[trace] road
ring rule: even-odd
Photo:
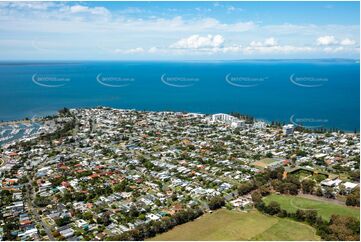
[[[35,199],[35,194],[34,190],[30,182],[26,185],[28,186],[29,184],[32,188],[32,194],[30,194],[29,189],[28,189],[26,193],[27,197],[27,199],[26,199],[28,207],[32,215],[33,214],[35,217],[37,222],[42,226],[48,237],[50,241],[54,241],[56,240],[54,236],[52,234],[51,230],[46,223],[44,223],[40,216],[36,207],[35,208],[33,202]]]

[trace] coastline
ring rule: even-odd
[[[76,108],[68,107],[65,108],[72,109],[85,109],[104,108],[108,108],[116,110],[134,111],[147,112],[151,112],[158,113],[162,112],[183,113],[191,113],[195,114],[206,115],[206,116],[215,114],[217,113],[197,112],[186,111],[164,110],[148,110],[144,109],[126,108],[118,108],[107,106],[88,106],[84,107],[74,107]],[[15,120],[10,120],[0,121],[0,126],[13,125],[33,122],[34,118],[38,119],[42,119],[48,116],[53,116],[57,114],[60,109],[56,110],[52,109],[53,110],[48,110],[41,113],[45,113],[48,115],[39,116],[35,115],[30,119],[27,117]],[[273,123],[288,124],[293,124],[297,127],[303,127],[300,125],[298,125],[289,120],[287,122],[283,120],[269,120],[262,118],[258,118],[254,116],[247,114],[241,113],[237,111],[233,111],[231,112],[223,112],[229,114],[235,113],[252,118],[254,121],[263,122],[269,125]],[[304,127],[307,129],[316,131],[320,129],[325,129],[326,131],[331,130],[335,130],[349,134],[351,133],[355,133],[354,131],[350,130],[343,129],[331,127],[324,127],[310,128]],[[360,130],[357,130],[356,133],[360,133]]]

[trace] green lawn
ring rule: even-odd
[[[278,241],[307,240],[319,240],[320,238],[315,235],[315,229],[305,224],[296,222],[289,219],[279,219],[279,222],[274,225],[268,229],[264,232],[252,238],[252,240],[256,240],[273,241],[278,240]]]
[[[297,209],[313,209],[317,211],[319,215],[321,215],[324,219],[329,220],[332,214],[342,215],[347,216],[352,216],[359,219],[360,215],[359,212],[361,211],[357,208],[349,207],[341,205],[330,203],[323,201],[318,201],[300,197],[287,195],[280,195],[272,194],[264,198],[265,203],[267,204],[271,201],[277,201],[281,206],[281,208],[286,210],[289,212],[296,212]]]
[[[283,219],[275,217],[264,215],[257,211],[253,210],[247,213],[243,212],[232,211],[224,209],[220,209],[211,214],[206,214],[194,221],[178,226],[167,232],[159,235],[151,239],[160,241],[169,240],[182,240],[186,241],[193,240],[273,240],[319,240],[313,228],[305,224],[292,221],[288,219]]]

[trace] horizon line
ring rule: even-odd
[[[361,59],[359,58],[248,58],[246,59],[12,59],[0,59],[0,62],[41,62],[45,61],[54,62],[64,61],[68,62],[93,61],[141,61],[158,62],[169,61],[173,62],[194,61],[248,61],[266,61],[264,60],[273,61],[277,61],[284,60],[288,61],[293,60],[341,60],[358,61]]]

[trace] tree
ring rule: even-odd
[[[297,189],[301,188],[301,182],[300,182],[298,177],[294,175],[289,175],[285,180],[285,182],[295,184],[297,187]]]
[[[132,217],[138,217],[139,216],[139,212],[137,208],[135,206],[131,206],[130,210],[129,211],[129,215]]]
[[[252,200],[255,204],[257,204],[261,202],[262,202],[262,196],[260,192],[259,191],[255,191],[251,194]]]
[[[248,182],[240,184],[239,188],[238,186],[238,191],[240,195],[244,195],[248,193],[254,189],[255,188],[254,184],[250,182]]]
[[[262,196],[266,196],[270,194],[270,188],[266,185],[264,185],[259,188],[259,192],[260,192]]]
[[[272,179],[276,179],[281,180],[283,179],[284,167],[277,167],[276,169],[272,170],[269,171],[269,177]]]
[[[355,206],[359,207],[360,205],[360,192],[359,188],[355,190],[347,196],[346,201],[346,205],[349,206]]]
[[[41,197],[38,195],[35,197],[34,204],[39,207],[44,207],[50,204],[52,202],[48,199],[50,198],[42,197]]]
[[[345,186],[342,184],[339,186],[339,194],[342,195],[346,195],[347,193]]]
[[[314,180],[309,179],[305,179],[301,182],[302,188],[302,192],[305,193],[312,193],[313,190],[316,184]]]
[[[298,221],[304,221],[306,217],[305,212],[304,210],[298,209],[297,210],[295,216]]]
[[[208,201],[208,205],[211,210],[215,210],[220,208],[225,205],[225,201],[223,197],[219,196],[218,196],[211,198],[209,202]]]
[[[267,158],[272,158],[273,156],[274,155],[270,152],[269,151],[266,155]]]
[[[293,195],[297,195],[298,193],[298,188],[296,184],[292,183],[288,183],[287,186],[289,193],[289,194]]]
[[[312,225],[316,223],[317,222],[318,214],[316,210],[306,210],[305,213],[305,218],[306,222],[307,222]]]
[[[57,112],[61,115],[65,115],[63,116],[70,114],[70,110],[67,108],[65,107],[61,109]]]
[[[271,215],[273,215],[277,214],[281,212],[280,204],[279,203],[275,201],[271,201],[267,207],[266,208],[266,212]]]
[[[82,214],[83,219],[87,220],[91,220],[93,217],[92,213],[90,211],[86,211],[86,212]]]
[[[102,224],[106,226],[107,226],[111,223],[109,215],[106,211],[105,213],[102,214],[102,216],[97,218],[97,223]]]
[[[124,179],[121,183],[117,184],[113,187],[113,190],[116,192],[121,192],[125,191],[125,189],[127,185],[126,179],[125,181]]]
[[[316,190],[316,195],[319,196],[323,196],[323,192],[321,187],[319,185]]]
[[[349,241],[355,241],[353,240],[359,241],[360,237],[360,232],[359,221],[352,217],[348,217],[337,215],[332,215],[330,220],[329,227],[329,234],[325,235],[327,240]]]
[[[324,196],[327,198],[335,198],[334,192],[332,188],[328,187],[325,188]]]
[[[353,171],[352,171],[348,174],[350,174],[350,178],[354,181],[359,182],[360,180],[360,170],[358,169]]]
[[[70,221],[70,217],[66,216],[64,217],[62,217],[55,220],[55,221],[57,225],[58,226],[60,227],[65,225],[69,223]]]

